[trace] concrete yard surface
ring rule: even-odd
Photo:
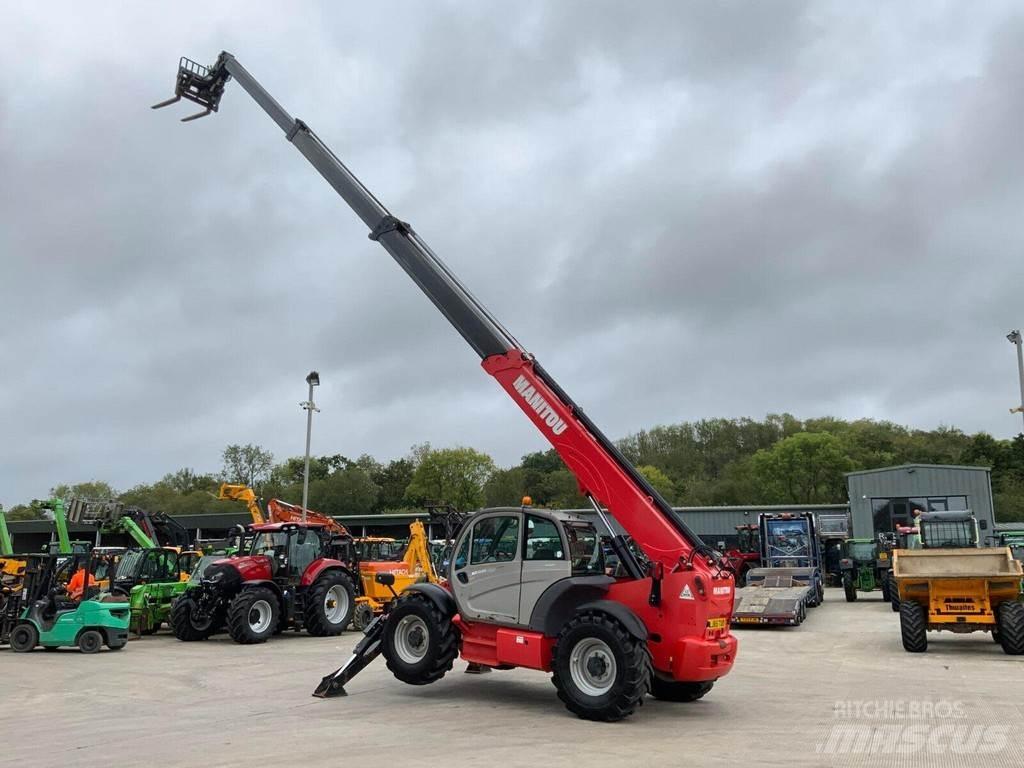
[[[1020,766],[1024,760],[1024,657],[1007,657],[988,634],[955,635],[929,633],[930,649],[921,656],[902,651],[898,618],[875,592],[847,605],[840,590],[829,589],[825,605],[812,610],[800,628],[737,630],[741,646],[736,667],[704,700],[688,705],[649,700],[631,719],[615,724],[588,723],[569,714],[558,700],[547,674],[522,670],[468,676],[461,661],[441,682],[421,688],[395,681],[380,658],[348,684],[349,696],[324,701],[310,696],[319,679],[341,664],[360,635],[351,631],[338,638],[315,638],[289,632],[260,646],[239,646],[225,636],[186,644],[165,633],[133,641],[122,652],[85,656],[72,649],[24,654],[0,650],[2,765],[99,767],[122,766],[370,766],[396,763],[459,766],[738,766]]]

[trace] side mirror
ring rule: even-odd
[[[377,573],[375,576],[375,581],[379,584],[390,587],[394,585],[395,581],[395,576],[391,573]]]

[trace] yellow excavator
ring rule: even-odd
[[[262,524],[266,522],[258,503],[257,497],[252,488],[243,484],[233,484],[223,483],[219,488],[217,498],[220,500],[239,500],[245,502],[252,519],[253,524]]]

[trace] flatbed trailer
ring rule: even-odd
[[[735,590],[735,599],[731,622],[733,626],[771,625],[798,626],[806,619],[807,609],[819,605],[824,597],[820,550],[813,513],[794,514],[760,514],[758,522],[760,534],[762,567],[751,569],[746,575],[746,586]]]

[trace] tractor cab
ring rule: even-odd
[[[330,555],[326,552],[331,548],[331,535],[321,524],[271,523],[251,526],[253,534],[248,553],[250,557],[263,556],[269,560],[271,576],[275,581],[296,581],[314,561]]]
[[[179,554],[174,549],[166,548],[131,549],[121,557],[114,574],[111,591],[129,594],[134,587],[141,584],[175,583],[180,580]]]
[[[945,512],[925,512],[918,517],[921,545],[923,549],[942,549],[975,548],[979,546],[978,522],[970,511],[947,511]]]
[[[894,539],[881,536],[878,540],[870,539],[848,539],[842,544],[840,565],[844,590],[847,602],[856,601],[858,592],[869,592],[881,589],[883,601],[890,601],[888,574],[890,567],[890,544]]]

